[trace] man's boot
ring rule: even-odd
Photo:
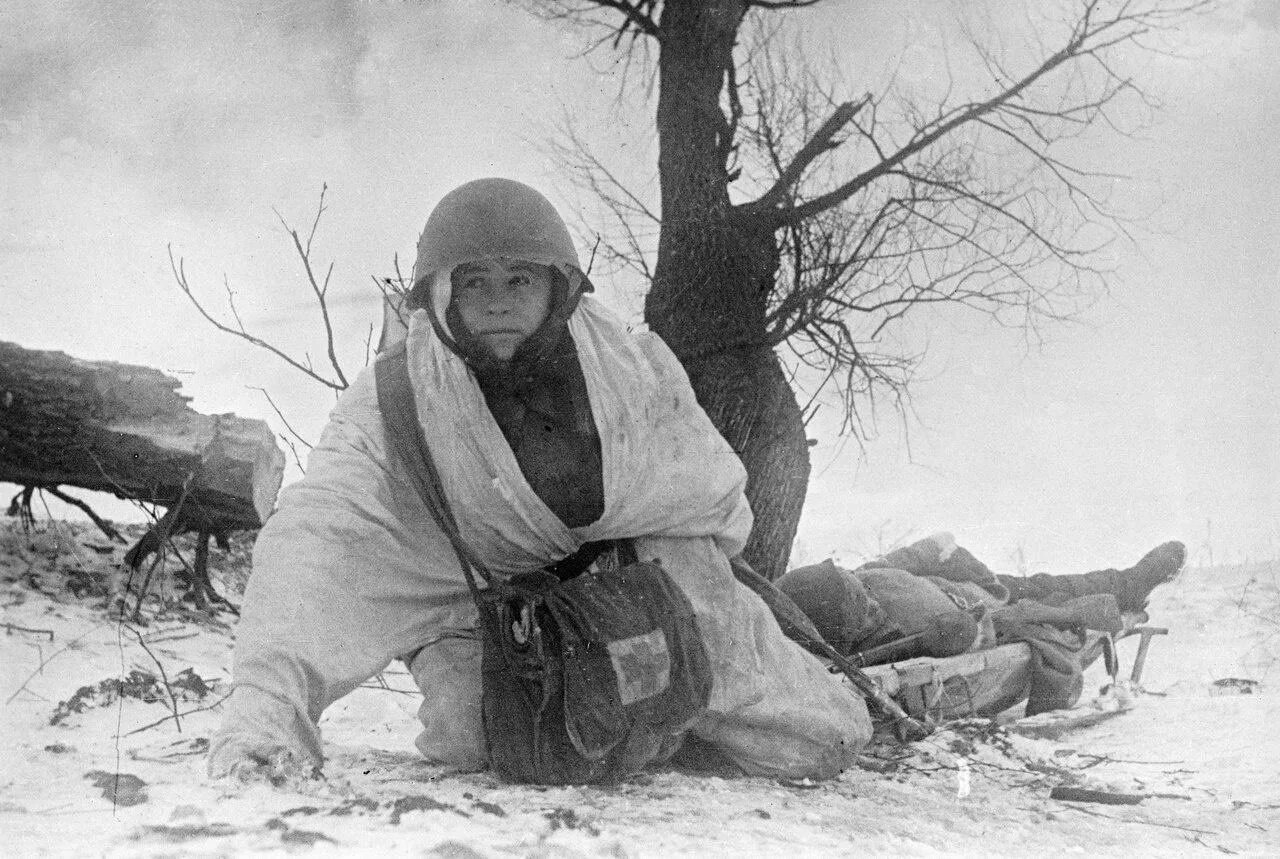
[[[1124,570],[1109,569],[1076,575],[1061,575],[1039,574],[1029,577],[1001,575],[997,578],[1010,589],[1010,603],[1019,599],[1031,599],[1048,604],[1058,603],[1074,597],[1103,593],[1113,593],[1122,612],[1142,612],[1153,588],[1172,579],[1185,564],[1186,550],[1182,542],[1170,541],[1152,549],[1132,567]]]

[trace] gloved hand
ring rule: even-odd
[[[211,757],[209,764],[209,772],[214,778],[224,777],[233,779],[244,784],[265,783],[277,788],[296,787],[307,781],[323,778],[320,767],[308,759],[287,748],[277,747],[271,750],[261,749],[251,749],[238,744],[227,744],[218,749],[216,755]]]

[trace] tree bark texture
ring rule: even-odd
[[[801,412],[776,356],[769,349],[728,352],[687,364],[697,399],[743,461],[748,473],[746,493],[756,520],[744,555],[753,568],[772,580],[785,573],[807,489],[810,472],[807,440]]]
[[[734,129],[720,102],[737,32],[747,7],[741,0],[707,0],[663,4],[657,118],[662,225],[653,285],[646,298],[645,317],[651,329],[663,337],[683,363],[701,405],[742,460],[749,474],[747,496],[757,520],[744,555],[756,570],[772,580],[785,571],[808,484],[810,465],[803,416],[771,345],[765,342],[767,303],[780,263],[774,224],[734,207],[729,198],[727,164]]]
[[[0,342],[0,481],[43,487],[71,485],[172,508],[182,503],[181,519],[193,529],[225,531],[260,527],[271,510],[282,479],[285,458],[266,422],[226,415],[203,415],[187,407],[189,399],[176,393],[181,382],[152,368],[103,361],[93,362],[73,358],[61,352],[29,350],[14,344]]]

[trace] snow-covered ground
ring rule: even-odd
[[[652,772],[616,788],[540,788],[506,786],[487,775],[452,775],[419,762],[413,749],[416,699],[405,674],[388,673],[385,688],[362,689],[327,712],[322,724],[330,749],[326,781],[269,787],[207,780],[203,754],[230,671],[231,615],[212,622],[148,607],[145,624],[113,622],[105,612],[106,594],[124,551],[81,523],[41,522],[30,536],[10,522],[0,527],[0,595],[6,632],[0,646],[0,823],[5,855],[236,855],[248,852],[441,856],[892,855],[1280,855],[1280,666],[1280,563],[1271,561],[1227,567],[1191,568],[1155,593],[1151,622],[1171,630],[1153,643],[1140,693],[1127,711],[1051,740],[1034,738],[1036,724],[1115,708],[1113,697],[1085,703],[1069,714],[999,725],[984,720],[958,723],[909,748],[878,748],[856,769],[827,784],[799,784],[673,771]],[[1049,798],[1060,784],[1140,796],[1138,805],[1081,804]],[[242,551],[219,574],[244,576]],[[1136,644],[1132,638],[1120,644],[1126,673]],[[1105,679],[1096,667],[1087,677],[1090,692]],[[174,697],[158,682],[161,665]],[[176,705],[182,724],[165,718]]]

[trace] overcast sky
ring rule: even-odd
[[[253,384],[269,388],[304,436],[317,436],[333,396],[205,325],[172,284],[166,247],[184,259],[191,286],[221,313],[224,275],[248,324],[296,353],[325,351],[307,308],[307,288],[275,212],[301,228],[310,223],[322,184],[330,189],[315,245],[318,263],[335,262],[333,285],[348,367],[362,364],[366,329],[379,315],[369,276],[391,274],[393,256],[408,258],[433,202],[462,181],[485,175],[507,175],[544,189],[573,220],[582,200],[538,143],[567,110],[641,181],[651,174],[651,107],[615,103],[619,85],[606,53],[579,59],[584,35],[540,21],[507,4],[484,2],[61,2],[26,0],[0,8],[0,339],[85,357],[152,365],[179,375],[199,411],[272,417]],[[878,540],[946,528],[999,569],[1012,569],[1020,552],[1033,571],[1131,564],[1150,544],[1175,536],[1218,559],[1277,554],[1280,543],[1280,366],[1280,0],[1248,0],[1190,22],[1177,36],[1182,58],[1129,57],[1133,69],[1164,104],[1158,123],[1137,139],[1091,141],[1081,150],[1098,164],[1136,177],[1115,189],[1121,203],[1151,214],[1120,253],[1111,292],[1078,326],[1049,330],[1044,344],[1029,350],[1022,337],[957,313],[938,317],[927,332],[931,350],[916,392],[910,451],[891,417],[864,452],[838,438],[826,412],[811,427],[815,473],[797,552],[804,560],[875,550]],[[905,83],[928,87],[948,66],[963,85],[973,68],[954,39],[955,3],[831,0],[814,10],[791,13],[803,45],[842,64],[852,97],[877,84],[891,66]],[[991,1],[963,5],[994,39],[1006,22],[1023,20],[1021,3]],[[638,308],[635,290],[600,281],[601,296],[627,314]]]

